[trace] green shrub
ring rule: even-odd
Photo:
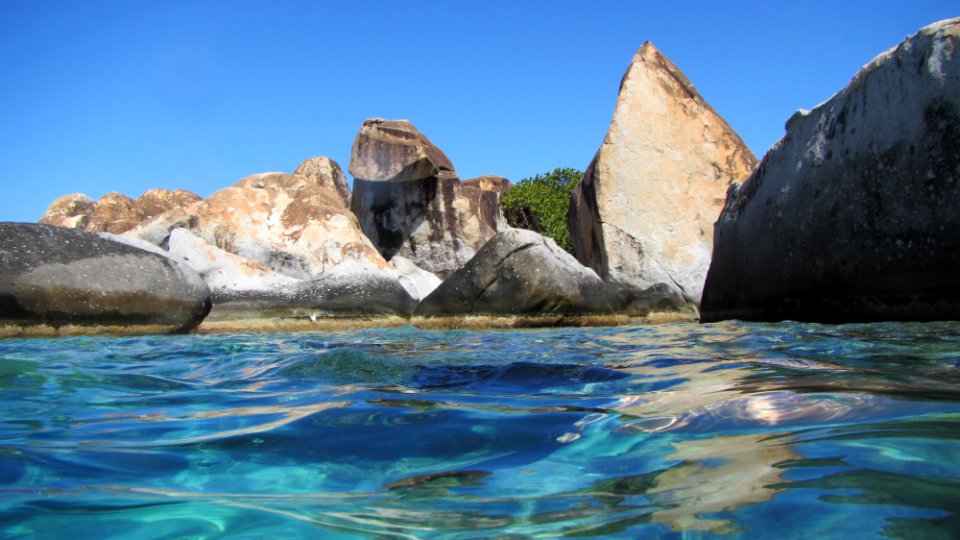
[[[567,218],[572,190],[583,175],[582,171],[569,168],[558,168],[545,174],[523,179],[506,192],[502,199],[502,206],[505,218],[511,226],[532,230],[555,240],[560,247],[571,253],[573,249],[567,225]]]

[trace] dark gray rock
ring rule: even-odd
[[[416,306],[416,301],[399,281],[395,270],[391,273],[360,263],[349,261],[340,264],[312,279],[301,283],[290,306],[310,310],[319,316],[332,315],[395,315],[407,317],[412,314]]]
[[[714,251],[701,306],[701,321],[708,322],[726,319],[843,322],[863,321],[960,319],[960,53],[960,18],[932,24],[865,66],[843,90],[810,112],[801,111],[788,120],[786,136],[769,151],[755,172],[739,187],[732,187],[715,229]]]
[[[531,231],[520,229],[512,229],[498,234],[479,250],[475,257],[449,277],[422,301],[415,314],[422,316],[481,314],[558,314],[567,315],[601,313],[610,313],[614,311],[603,282],[595,273],[579,264],[575,258],[557,246],[554,241]]]
[[[209,290],[200,276],[185,266],[167,257],[153,253],[91,233],[47,225],[0,222],[0,320],[12,324],[89,325],[151,325],[165,331],[178,332],[190,330],[199,324],[209,311],[211,304]]]

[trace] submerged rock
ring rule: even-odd
[[[0,223],[0,320],[11,324],[88,325],[147,325],[156,330],[174,332],[189,331],[201,322],[211,308],[210,292],[199,275],[170,258],[90,233],[40,224]]]
[[[406,257],[422,268],[441,277],[447,276],[471,258],[479,247],[496,234],[503,217],[497,217],[499,207],[481,203],[479,194],[472,198],[466,191],[447,156],[406,120],[393,121],[371,118],[363,124],[354,142],[349,169],[355,179],[351,207],[363,231],[387,261],[396,255]]]
[[[699,304],[710,259],[714,224],[729,185],[746,177],[756,164],[755,157],[731,127],[708,105],[681,71],[648,41],[637,52],[622,81],[613,119],[604,142],[573,192],[568,221],[576,257],[617,289],[629,312],[642,315],[652,309],[683,308],[684,304]]]
[[[960,18],[934,23],[868,63],[839,94],[809,112],[798,112],[788,121],[786,134],[767,154],[756,171],[739,187],[731,190],[716,226],[714,253],[703,298],[702,320],[706,322],[725,319],[829,321],[960,319],[960,41]]]
[[[435,290],[421,302],[415,314],[425,316],[473,314],[566,314],[613,313],[613,307],[609,301],[605,285],[593,271],[582,266],[569,254],[557,246],[553,240],[524,229],[511,229],[497,235],[479,250],[475,257],[449,277]]]

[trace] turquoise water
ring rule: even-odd
[[[0,340],[0,536],[15,538],[709,538],[716,537],[793,538],[843,537],[948,538],[960,536],[960,323],[840,325],[722,323],[610,328],[494,331],[425,331],[409,328],[334,333]]]

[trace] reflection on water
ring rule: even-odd
[[[0,530],[5,537],[56,538],[69,534],[96,537],[375,537],[379,538],[688,537],[958,537],[960,525],[960,323],[845,325],[725,324],[476,332],[387,329],[331,334],[195,336],[107,339],[11,340],[0,342]]]

